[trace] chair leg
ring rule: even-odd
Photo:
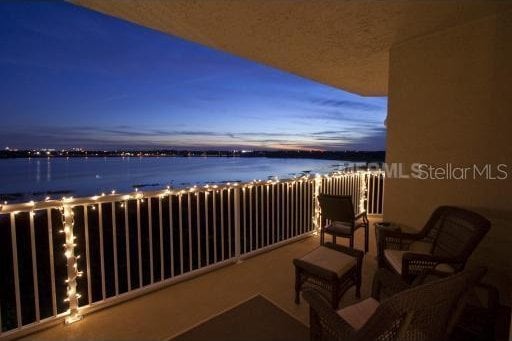
[[[362,281],[361,274],[361,269],[358,269],[355,274],[355,278],[356,292],[355,294],[356,298],[360,299],[361,297],[361,285]]]
[[[333,245],[336,245],[336,236],[334,235],[332,235],[332,241]]]
[[[310,340],[313,341],[322,340],[322,326],[320,322],[320,318],[315,310],[310,308],[310,314],[309,312],[310,320]]]
[[[354,248],[354,237],[353,235],[349,238],[349,242],[350,248]]]
[[[338,283],[336,282],[337,283],[332,283],[332,289],[331,304],[333,309],[336,310],[338,309],[340,299],[338,291]]]
[[[365,253],[367,253],[369,249],[369,225],[370,224],[366,223],[364,229],[365,227]]]
[[[360,299],[361,297],[361,282],[359,279],[356,283],[356,292],[355,294],[356,298]]]
[[[301,282],[301,278],[300,271],[296,266],[295,271],[295,302],[296,304],[300,304],[300,298]]]

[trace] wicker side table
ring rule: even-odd
[[[375,239],[377,243],[379,240],[379,234],[380,230],[384,230],[382,229],[400,232],[402,231],[402,227],[400,225],[388,222],[378,222],[374,224],[375,228]]]
[[[339,302],[344,293],[352,286],[356,286],[356,297],[360,298],[361,277],[362,263],[364,252],[359,250],[350,248],[340,245],[335,245],[331,243],[325,243],[304,256],[293,260],[296,275],[295,282],[295,303],[300,304],[300,291],[306,286],[314,287],[322,293],[331,304],[334,309],[338,308]]]

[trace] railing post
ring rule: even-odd
[[[235,252],[235,257],[238,263],[240,260],[240,239],[241,233],[240,228],[241,230],[240,216],[241,218],[240,211],[240,189],[238,186],[234,188],[234,224]]]
[[[318,198],[320,194],[322,181],[322,177],[320,174],[316,174],[314,180],[314,184],[313,199],[314,205],[313,210],[314,208],[314,214],[312,215],[313,221],[313,225],[315,232],[313,233],[318,234],[320,233],[321,223],[321,210]]]
[[[384,191],[385,185],[385,179],[386,175],[384,171],[381,171],[382,177],[382,181],[381,190],[382,194],[379,206],[380,208],[379,214],[380,213],[382,216],[384,213],[384,201],[385,189]],[[380,177],[379,180],[380,182]]]
[[[367,182],[369,182],[370,174],[369,170],[368,172],[363,172],[359,173],[360,178],[362,175],[362,179],[360,179],[360,196],[359,209],[359,213],[367,210],[368,208],[368,195],[367,197],[368,191],[368,187]]]
[[[67,297],[65,300],[69,305],[68,315],[65,320],[66,324],[70,324],[79,320],[83,317],[78,312],[78,300],[80,296],[77,292],[77,283],[76,279],[83,274],[77,270],[77,260],[78,258],[75,254],[74,250],[76,245],[75,242],[75,238],[73,229],[74,227],[74,216],[72,207],[68,202],[69,199],[63,199],[63,206],[62,210],[63,220],[63,231],[65,235],[66,243],[64,244],[65,254],[67,261],[67,273],[68,277],[66,281],[67,285]]]

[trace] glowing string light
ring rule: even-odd
[[[314,210],[315,214],[313,216],[313,227],[315,232],[313,233],[317,234],[320,232],[321,224],[321,211],[320,204],[318,198],[320,194],[320,192],[322,181],[322,177],[320,174],[316,174],[315,178],[314,179]]]
[[[79,303],[78,301],[81,296],[77,291],[77,277],[82,276],[82,272],[78,271],[77,259],[80,257],[75,255],[76,237],[73,232],[74,222],[74,215],[72,206],[67,203],[70,199],[63,199],[62,216],[64,226],[63,231],[65,235],[64,254],[67,261],[67,273],[68,277],[66,281],[67,285],[67,296],[64,301],[68,303],[69,305],[68,315],[65,320],[67,325],[82,319],[82,317],[79,312]]]
[[[360,212],[365,211],[368,200],[368,182],[372,176],[385,176],[384,171],[367,170],[363,171],[339,171],[324,175],[317,174],[315,175],[307,174],[289,179],[280,180],[276,177],[264,181],[257,179],[244,183],[236,182],[228,182],[224,184],[208,184],[199,186],[195,185],[187,188],[173,189],[168,186],[160,191],[150,192],[145,195],[135,187],[134,193],[126,194],[107,198],[105,193],[88,198],[78,198],[75,205],[84,205],[95,211],[102,202],[123,200],[118,207],[128,209],[127,200],[135,199],[143,203],[146,198],[150,201],[153,197],[162,199],[166,196],[175,195],[179,196],[204,193],[205,196],[222,191],[232,191],[236,194],[240,187],[243,192],[247,188],[266,185],[268,191],[269,185],[281,184],[291,187],[306,182],[312,184],[313,204],[312,224],[314,229],[314,234],[318,233],[321,222],[321,211],[318,199],[323,187],[324,179],[330,181],[336,179],[349,179],[359,180],[359,185],[354,194],[359,194],[359,203],[358,207]],[[67,262],[67,271],[68,277],[65,281],[67,287],[65,301],[69,306],[68,315],[65,323],[71,323],[81,319],[78,302],[80,295],[77,291],[77,278],[82,276],[83,272],[78,270],[77,260],[81,256],[75,255],[76,239],[73,229],[74,223],[72,204],[75,200],[71,197],[64,197],[60,200],[63,223],[63,227],[60,232],[64,234],[66,241],[63,245],[64,252]],[[24,204],[17,205],[12,207],[0,206],[0,211],[9,210],[15,215],[20,213],[16,210],[19,206],[24,213],[29,206],[31,216],[35,214],[34,209],[39,209],[39,203],[31,201]],[[116,195],[116,190],[111,190],[110,195]],[[51,199],[47,196],[45,202]]]

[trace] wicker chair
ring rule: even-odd
[[[379,232],[379,238],[377,246],[377,254],[379,267],[386,267],[401,275],[404,280],[410,282],[419,274],[435,268],[438,272],[455,273],[463,270],[468,259],[490,228],[490,222],[485,218],[474,212],[457,207],[441,206],[435,210],[422,230],[415,233],[384,229]]]
[[[468,290],[463,298],[463,304],[452,317],[452,320],[449,326],[450,336],[450,340],[496,340],[496,319],[498,315],[499,305],[499,292],[497,288],[481,281],[474,285],[472,289]],[[416,277],[412,283],[408,283],[395,274],[386,269],[382,268],[377,270],[377,274],[374,278],[372,289],[372,297],[379,301],[382,301],[403,291],[410,288],[444,278],[450,276],[445,273],[435,271],[429,271]]]
[[[466,271],[432,282],[404,290],[388,299],[380,302],[372,297],[363,301],[336,311],[330,305],[317,291],[310,289],[303,291],[303,297],[310,303],[310,326],[311,340],[337,340],[341,341],[360,340],[412,340],[433,341],[446,340],[464,304],[465,295],[485,273],[485,269],[480,268],[475,270]],[[388,280],[393,280],[395,276],[389,276]]]
[[[349,238],[349,244],[352,249],[354,246],[354,231],[361,227],[365,229],[365,244],[364,246],[365,252],[368,252],[368,244],[369,224],[366,211],[361,212],[356,215],[354,209],[351,196],[346,196],[321,194],[318,198],[322,214],[322,221],[325,222],[327,220],[331,222],[327,225],[323,223],[320,234],[320,241],[321,245],[324,245],[324,235],[327,234],[332,235],[333,244],[336,244],[336,237]]]

